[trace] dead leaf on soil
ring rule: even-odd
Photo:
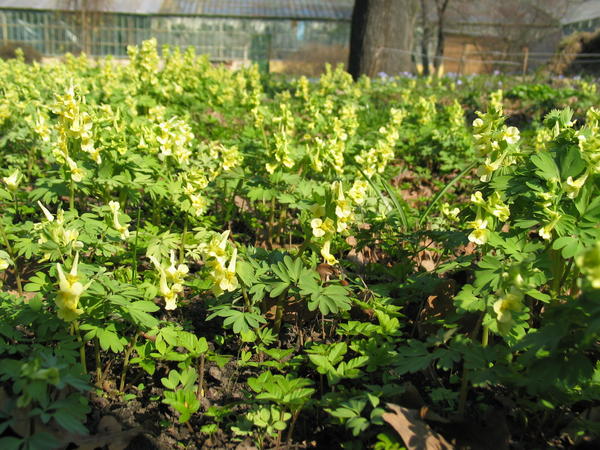
[[[405,408],[388,402],[387,407],[395,412],[390,412],[384,413],[382,417],[387,423],[391,425],[400,436],[409,450],[452,450],[454,447],[444,439],[444,437],[431,429],[420,417],[419,411]]]
[[[105,433],[100,432],[95,435],[83,438],[79,437],[70,441],[77,445],[78,450],[93,450],[97,448],[103,448],[107,445],[109,450],[124,450],[134,438],[143,432],[143,430],[140,426],[132,429],[124,431]]]

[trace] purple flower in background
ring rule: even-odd
[[[462,79],[457,79],[456,82],[456,84],[460,86],[460,85],[464,84],[463,83]]]
[[[494,70],[493,75],[496,76],[500,75],[502,73],[498,70]]]
[[[389,78],[389,75],[385,72],[381,71],[383,72],[379,72],[378,75],[381,79],[385,79],[384,80]]]

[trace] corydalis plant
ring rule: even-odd
[[[70,322],[76,320],[79,315],[83,314],[83,309],[79,308],[79,302],[80,298],[85,291],[91,285],[92,281],[90,281],[85,285],[80,282],[81,278],[78,272],[79,251],[74,257],[71,269],[69,273],[65,274],[60,263],[56,264],[59,284],[59,290],[55,302],[58,308],[57,313],[58,317],[65,321]]]

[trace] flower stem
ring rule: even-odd
[[[180,249],[179,256],[179,264],[183,264],[185,259],[185,246],[186,236],[188,228],[188,214],[184,212],[184,220],[183,229],[181,237]]]
[[[70,210],[74,210],[74,205],[75,191],[74,182],[71,176],[70,183],[70,191],[69,204]]]
[[[136,332],[130,341],[128,346],[126,350],[125,350],[123,366],[120,378],[119,389],[120,393],[124,391],[127,371],[128,370],[130,357],[135,347],[139,334]]]
[[[197,399],[200,400],[204,395],[203,386],[204,382],[205,366],[205,354],[201,354],[200,357],[199,365],[198,370],[198,378],[199,378],[197,390]]]
[[[94,352],[95,356],[96,372],[96,386],[100,388],[101,387],[102,377],[102,369],[99,346],[99,339],[96,337],[94,340]]]
[[[138,207],[136,223],[136,227],[134,243],[132,251],[132,267],[131,284],[135,286],[137,279],[137,248],[139,232],[140,223],[141,215],[141,201]]]
[[[489,336],[489,328],[487,325],[483,325],[482,334],[482,347],[484,347],[484,348],[488,346]]]

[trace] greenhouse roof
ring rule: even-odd
[[[569,9],[569,10],[565,17],[561,19],[561,23],[565,25],[574,23],[581,22],[593,19],[600,17],[600,2],[597,0],[587,0]]]
[[[90,10],[119,13],[134,14],[187,15],[229,17],[273,18],[285,18],[323,20],[350,20],[354,1],[350,0],[138,0],[122,1],[106,0],[96,2],[92,1],[88,4],[98,4],[96,8],[90,6]],[[0,8],[50,10],[77,10],[82,1],[72,0],[0,0]]]

